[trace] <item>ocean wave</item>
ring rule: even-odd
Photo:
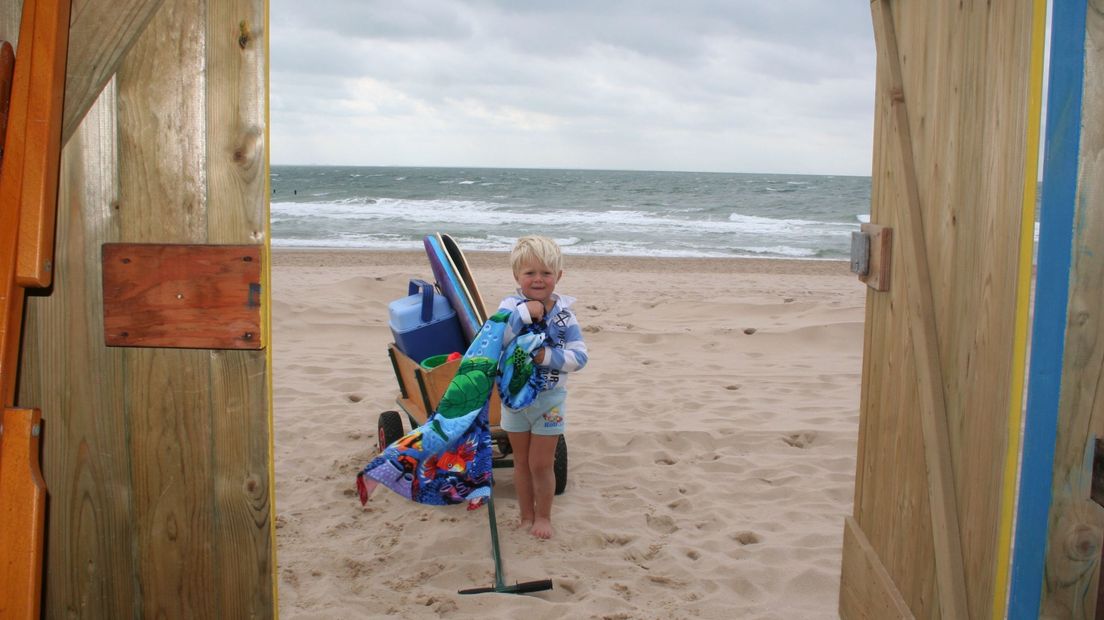
[[[857,226],[851,223],[835,222],[827,222],[799,219],[779,219],[733,213],[728,217],[736,229],[747,232],[758,232],[780,234],[795,234],[815,231],[820,234],[832,236],[849,236],[851,232],[857,230]]]
[[[272,177],[279,180],[271,202],[272,238],[276,246],[395,249],[420,250],[425,232],[449,232],[466,250],[509,251],[518,235],[537,232],[555,237],[568,254],[691,257],[753,256],[766,258],[841,259],[848,256],[851,232],[857,230],[869,203],[869,180],[810,176],[661,173],[609,171],[545,171],[330,167],[281,167]]]
[[[576,227],[588,230],[614,230],[626,234],[639,233],[666,236],[709,234],[743,234],[810,235],[843,238],[858,228],[854,223],[828,222],[798,219],[780,219],[731,213],[727,219],[693,219],[688,213],[686,217],[671,217],[672,213],[658,214],[638,210],[620,209],[600,211],[589,210],[539,209],[521,205],[482,201],[441,199],[419,200],[357,198],[331,202],[273,203],[271,211],[273,223],[300,218],[327,219],[331,220],[404,222],[415,227],[443,228],[452,225],[488,228],[544,228],[550,225],[570,229]]]
[[[780,245],[776,246],[756,246],[736,248],[737,252],[745,252],[754,255],[771,255],[798,258],[810,258],[819,256],[820,252],[812,249]]]
[[[738,258],[742,257],[823,260],[822,254],[815,250],[787,246],[735,247],[727,249],[679,247],[658,247],[645,243],[623,242],[606,240],[581,243],[568,243],[571,239],[558,240],[566,255],[630,256],[670,258]],[[375,236],[348,236],[340,238],[314,239],[294,238],[272,238],[273,247],[419,251],[424,249],[423,241],[406,238]],[[466,251],[510,252],[514,238],[479,238],[457,237],[456,241]]]

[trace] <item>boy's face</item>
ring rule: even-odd
[[[536,300],[543,303],[549,300],[563,272],[554,273],[539,260],[531,259],[522,262],[515,273],[515,278],[525,298]]]

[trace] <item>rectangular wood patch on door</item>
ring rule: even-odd
[[[264,344],[262,336],[261,245],[145,244],[110,243],[102,247],[105,344],[109,346],[225,349],[262,349]]]

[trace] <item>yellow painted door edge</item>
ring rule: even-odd
[[[276,526],[276,501],[273,378],[274,371],[273,354],[275,339],[272,329],[271,226],[271,184],[270,163],[271,152],[270,75],[271,64],[270,41],[271,36],[270,21],[270,0],[264,0],[263,7],[264,57],[264,150],[263,160],[264,188],[264,235],[262,284],[264,297],[262,322],[267,345],[265,349],[266,387],[269,447],[268,472],[270,540],[272,611],[274,620],[279,620],[278,563]]]
[[[1019,261],[1014,326],[1014,336],[1007,429],[1008,442],[1006,452],[1002,487],[992,614],[993,620],[1003,620],[1007,611],[1013,528],[1018,482],[1018,467],[1022,442],[1023,396],[1026,373],[1026,356],[1029,333],[1029,305],[1033,266],[1035,219],[1042,109],[1043,69],[1045,47],[1047,0],[1035,0],[1033,6],[1031,55],[1027,134],[1025,144],[1024,183],[1021,219]]]

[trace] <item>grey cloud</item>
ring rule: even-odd
[[[852,138],[857,161],[847,164],[858,174],[868,170],[872,120],[874,69],[872,36],[867,3],[841,0],[581,2],[417,0],[413,2],[334,0],[311,2],[271,0],[273,124],[290,144],[294,134],[310,131],[311,114],[349,119],[349,131],[366,124],[382,130],[372,119],[390,119],[387,129],[419,137],[431,123],[435,143],[493,140],[496,152],[541,142],[581,161],[607,157],[639,165],[642,145],[744,161],[732,155],[741,145],[790,144],[789,130]],[[824,167],[839,167],[839,144],[828,138],[834,152],[823,155]],[[715,170],[741,163],[685,164]],[[299,136],[296,144],[314,144],[314,137]],[[297,127],[283,127],[281,119],[296,119]],[[274,139],[274,162],[282,156]],[[425,147],[412,138],[408,148]]]

